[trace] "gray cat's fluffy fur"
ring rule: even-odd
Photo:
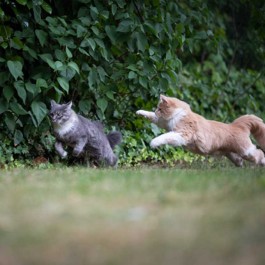
[[[121,133],[116,131],[112,132],[107,135],[104,133],[103,126],[100,122],[89,120],[82,116],[75,113],[72,109],[72,102],[65,104],[58,104],[52,100],[51,103],[51,109],[49,114],[52,124],[53,124],[54,134],[56,138],[55,148],[58,154],[63,158],[67,157],[67,152],[64,150],[63,145],[69,146],[73,148],[73,156],[78,157],[84,157],[88,159],[91,158],[101,165],[111,166],[115,166],[118,160],[116,155],[114,154],[113,149],[116,145],[120,143],[122,139]]]

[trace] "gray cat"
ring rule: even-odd
[[[89,120],[82,116],[75,113],[72,109],[72,102],[65,104],[58,104],[52,100],[51,103],[51,109],[49,115],[53,124],[54,134],[56,138],[55,149],[62,158],[67,158],[67,152],[64,150],[63,145],[69,146],[73,148],[72,156],[89,158],[95,160],[99,165],[115,166],[118,160],[116,156],[113,152],[114,147],[121,142],[122,138],[121,133],[116,131],[112,132],[107,135],[104,133],[103,126],[100,122]]]

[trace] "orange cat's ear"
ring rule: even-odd
[[[160,101],[163,102],[168,103],[168,98],[165,96],[161,94],[160,97]]]

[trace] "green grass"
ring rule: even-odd
[[[42,264],[85,264],[142,265],[173,264],[220,265],[224,264],[243,265],[265,265],[265,169],[255,168],[231,168],[215,169],[134,169],[102,170],[79,168],[49,169],[19,169],[0,172],[0,264],[17,264],[21,265]]]

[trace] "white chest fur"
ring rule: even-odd
[[[71,131],[76,125],[77,119],[76,115],[72,115],[69,120],[62,124],[58,125],[56,125],[54,129],[56,132],[57,133],[61,136],[63,136]]]
[[[180,108],[179,108],[175,110],[172,116],[172,118],[170,118],[167,122],[167,130],[169,131],[173,131],[176,125],[182,120],[185,115],[186,117],[186,113],[184,109]]]

